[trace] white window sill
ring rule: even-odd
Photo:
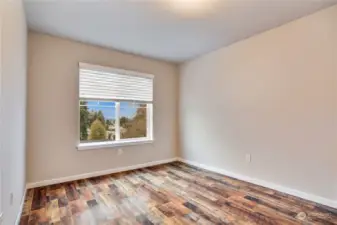
[[[136,145],[153,143],[154,141],[155,140],[151,139],[144,138],[144,139],[122,140],[118,141],[104,142],[98,142],[84,143],[80,143],[77,147],[78,150],[89,150],[93,149],[112,148],[116,147],[127,146]]]

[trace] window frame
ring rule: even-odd
[[[80,101],[90,101],[88,100],[97,101],[112,101],[116,103],[115,114],[116,116],[115,121],[118,125],[119,132],[118,133],[120,136],[120,102],[124,102],[128,100],[116,99],[91,99],[81,98],[79,95],[79,90],[78,88],[77,101],[78,107],[77,114],[78,120],[77,129],[78,131],[77,136],[78,140],[77,147],[78,150],[87,150],[107,148],[112,148],[116,147],[138,145],[145,144],[149,144],[154,142],[153,122],[154,115],[153,111],[153,107],[154,101],[149,102],[139,101],[130,101],[130,102],[146,104],[147,106],[147,115],[146,113],[147,118],[146,123],[147,121],[147,137],[135,138],[122,139],[111,141],[105,141],[81,142],[80,137]],[[93,65],[85,63],[79,63],[79,70],[81,67],[81,65],[95,69],[103,71],[107,71],[115,73],[119,73],[125,75],[152,78],[154,86],[154,75],[139,72],[101,66],[97,65]]]

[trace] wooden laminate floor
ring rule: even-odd
[[[28,190],[26,197],[20,224],[23,225],[27,224],[31,225],[40,224],[89,225],[142,224],[272,224],[337,224],[337,210],[265,188],[179,163],[173,163],[160,166],[76,181]]]

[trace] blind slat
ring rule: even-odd
[[[106,68],[93,65],[91,70],[89,64],[85,64],[85,68],[82,68],[80,63],[79,74],[79,92],[80,98],[91,99],[98,99],[127,100],[138,101],[153,102],[153,78],[146,76],[136,76],[134,71],[129,73],[133,75],[127,75],[128,71],[116,70],[110,68]],[[121,71],[122,71],[126,74],[121,74]]]
[[[99,82],[88,80],[82,80],[83,84],[82,83],[83,87],[97,86],[98,85],[104,87],[109,87],[110,89],[110,86],[120,87],[120,83],[122,83],[124,84],[123,87],[127,85],[127,87],[129,87],[133,89],[136,88],[143,89],[147,89],[151,87],[151,84],[133,84],[122,82]]]
[[[97,81],[106,81],[104,82],[113,81],[119,81],[130,82],[147,83],[152,83],[152,80],[144,79],[145,80],[139,79],[134,79],[119,77],[111,77],[113,76],[107,77],[101,76],[93,74],[89,75],[85,74],[82,74],[82,78],[85,79],[89,79]],[[124,76],[126,76],[125,74]]]

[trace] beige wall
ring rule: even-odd
[[[10,225],[14,224],[21,206],[21,202],[25,188],[25,172],[26,124],[26,48],[27,30],[23,8],[21,0],[14,0],[12,1],[0,1],[0,58],[1,62],[0,77],[1,78],[0,95],[0,165],[2,181],[0,181],[0,214],[3,210],[3,225]],[[10,202],[10,194],[13,193],[13,203]]]
[[[28,48],[29,59],[28,88],[28,148],[27,163],[28,172],[27,176],[28,182],[34,182],[109,169],[160,160],[169,159],[176,156],[176,132],[177,108],[176,104],[177,92],[178,69],[176,65],[88,45],[55,37],[30,32]],[[75,148],[78,142],[78,62],[82,62],[154,74],[154,143],[135,146],[123,147],[124,153],[118,157],[116,148],[79,151]]]
[[[330,199],[337,200],[337,56],[337,6],[335,6],[221,49],[186,63],[181,67],[180,86],[180,112],[181,154],[186,159],[273,183]],[[244,156],[248,153],[252,154],[252,163],[246,163]]]

